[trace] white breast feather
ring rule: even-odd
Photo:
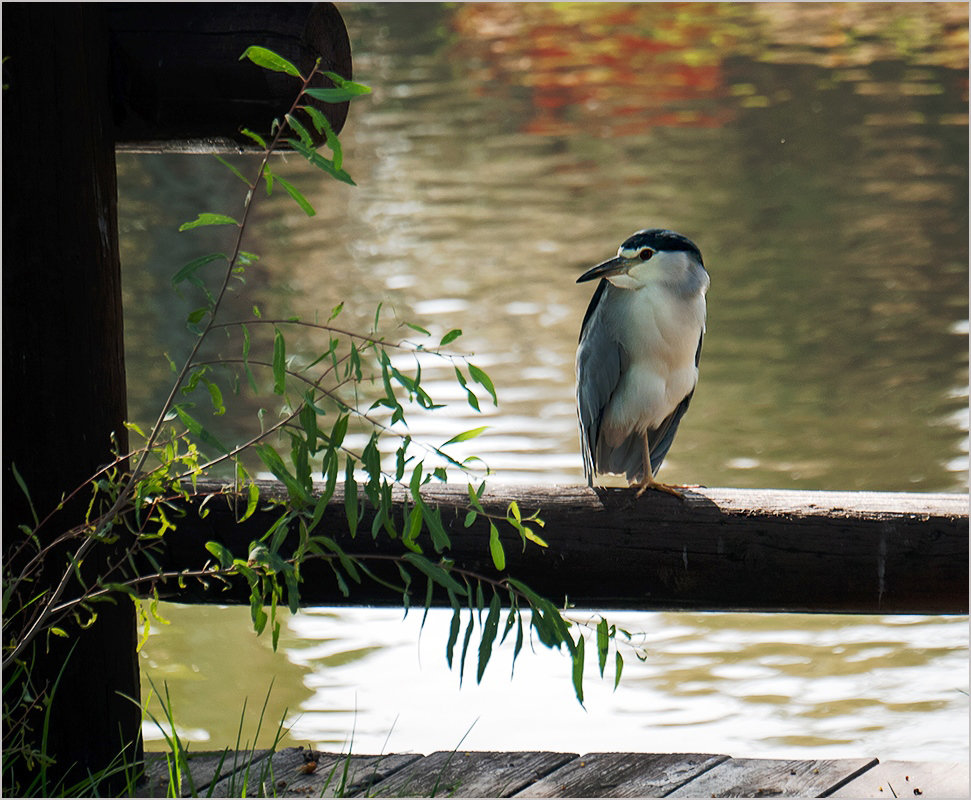
[[[641,289],[619,292],[616,322],[632,319],[638,320],[637,326],[618,325],[615,334],[628,354],[630,361],[605,411],[600,434],[610,446],[617,446],[633,430],[644,432],[659,425],[695,387],[698,377],[695,356],[705,320],[705,300],[703,291],[692,297],[683,298],[671,293],[662,281],[662,275],[657,270],[645,271],[640,276]]]

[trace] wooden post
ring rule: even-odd
[[[110,434],[125,448],[126,401],[120,273],[117,233],[115,161],[104,6],[97,4],[24,4],[3,6],[3,150],[3,249],[3,456],[3,545],[6,554],[24,537],[17,525],[32,520],[10,465],[15,463],[41,516],[55,508],[63,493],[76,487],[111,459]],[[50,775],[62,779],[103,768],[126,747],[130,759],[139,740],[140,710],[119,693],[140,697],[134,609],[127,599],[100,607],[96,622],[86,631],[71,630],[70,639],[39,637],[31,677],[39,689],[60,679],[52,710],[46,750],[58,760]],[[71,504],[39,532],[46,543],[82,518],[84,505]],[[65,568],[65,558],[50,559],[40,580],[50,586]],[[41,719],[33,720],[34,745],[40,748]],[[5,570],[16,569],[18,563],[5,562]]]
[[[295,86],[293,77],[268,73],[238,58],[249,44],[271,47],[307,73],[315,62],[345,78],[352,78],[349,40],[338,10],[329,3],[33,4],[3,5],[3,190],[3,374],[5,382],[3,414],[3,548],[5,573],[13,576],[24,561],[14,557],[25,537],[19,525],[31,523],[31,510],[14,476],[13,464],[29,488],[33,504],[42,517],[112,458],[111,435],[122,453],[127,449],[125,380],[114,153],[117,144],[132,150],[236,151],[251,141],[238,132],[243,125],[262,131],[290,107]],[[124,750],[129,761],[141,754],[139,708],[139,686],[134,609],[124,596],[115,604],[100,604],[95,622],[86,631],[37,639],[28,687],[34,697],[58,683],[45,741],[40,717],[31,718],[27,746],[56,758],[47,790],[104,768]],[[64,571],[66,550],[44,560],[44,571],[7,609],[5,620],[23,603],[54,585]],[[82,520],[88,496],[67,505],[38,531],[43,545]],[[347,103],[317,105],[338,132],[347,114]],[[89,579],[100,572],[97,558],[89,554],[80,570]],[[30,776],[12,775],[4,764],[5,788]],[[16,746],[5,718],[4,748]],[[123,785],[115,780],[98,788],[109,792]],[[25,678],[11,687],[11,697],[27,685]]]

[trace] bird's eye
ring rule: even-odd
[[[650,248],[644,248],[638,253],[639,257],[642,261],[646,261],[653,257],[655,251]]]

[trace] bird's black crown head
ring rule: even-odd
[[[663,229],[644,229],[636,232],[626,239],[621,246],[624,250],[635,250],[645,247],[649,247],[656,251],[686,251],[695,254],[699,261],[703,263],[700,250],[690,239],[674,231]]]

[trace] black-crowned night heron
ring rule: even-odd
[[[597,474],[625,473],[629,484],[639,486],[638,497],[649,487],[682,496],[675,488],[654,480],[693,394],[698,378],[698,368],[706,316],[706,292],[710,281],[698,247],[687,238],[670,230],[652,229],[636,232],[621,244],[617,256],[590,269],[577,279],[577,283],[601,278],[583,319],[576,359],[578,409],[585,473],[591,487]]]

